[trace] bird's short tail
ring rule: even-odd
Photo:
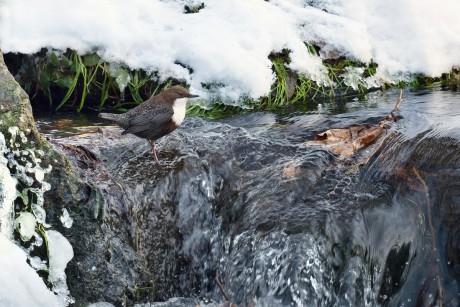
[[[118,119],[118,114],[110,113],[99,113],[98,117],[105,119],[114,121]]]

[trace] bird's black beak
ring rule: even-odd
[[[195,98],[200,96],[198,95],[190,94],[188,97],[191,98]]]

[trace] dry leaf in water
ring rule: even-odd
[[[315,136],[314,141],[307,142],[307,144],[319,144],[327,147],[331,152],[340,155],[341,160],[350,157],[355,154],[357,150],[369,146],[377,140],[383,132],[385,128],[383,123],[375,126],[369,125],[360,125],[347,128],[337,129],[331,129],[319,134]]]

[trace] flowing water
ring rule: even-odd
[[[161,167],[156,166],[149,155],[147,142],[129,136],[110,139],[107,134],[96,137],[73,138],[69,143],[84,145],[98,155],[110,175],[123,185],[123,194],[116,197],[105,191],[110,202],[123,202],[115,211],[125,217],[123,229],[156,277],[157,300],[167,300],[172,297],[195,297],[205,302],[219,302],[224,300],[214,278],[218,270],[224,289],[232,301],[242,306],[390,306],[437,306],[459,306],[460,297],[460,93],[448,90],[432,89],[405,92],[400,112],[402,118],[385,134],[383,142],[377,142],[354,157],[342,161],[325,149],[303,144],[319,132],[366,122],[375,124],[391,110],[397,100],[397,91],[369,93],[364,99],[318,104],[315,111],[294,111],[287,115],[257,112],[216,121],[188,118],[180,129],[159,142]],[[41,129],[48,132],[42,121]]]

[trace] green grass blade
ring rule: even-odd
[[[87,93],[87,91],[89,84],[87,84],[87,69],[81,60],[80,58],[80,67],[81,73],[83,77],[83,89],[82,96],[80,102],[80,104],[78,108],[78,112],[80,112],[82,109],[83,108]]]
[[[73,80],[71,85],[68,90],[66,94],[59,104],[56,108],[56,110],[60,109],[67,101],[70,97],[74,91],[78,82],[79,77],[80,73],[80,70],[77,70],[76,74]]]

